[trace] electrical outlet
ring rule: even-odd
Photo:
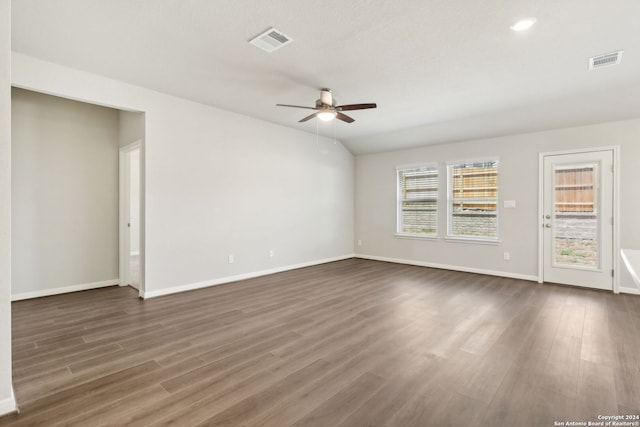
[[[273,257],[274,255],[274,251],[272,248],[270,251],[269,249],[268,255],[269,253],[269,257]]]
[[[357,243],[358,246],[362,246],[362,240],[358,240]]]
[[[234,255],[230,254],[228,257],[228,263],[230,264],[234,263]]]
[[[510,253],[508,252],[504,252],[504,260],[508,260],[506,261],[510,260]]]

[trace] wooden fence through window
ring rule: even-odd
[[[455,168],[452,175],[453,181],[453,198],[458,200],[454,203],[454,207],[464,210],[483,211],[490,211],[495,212],[497,203],[484,201],[481,199],[496,199],[498,189],[497,166],[491,167],[473,167]],[[469,198],[469,201],[464,200]]]
[[[575,168],[559,169],[555,171],[555,211],[563,213],[593,213],[595,208],[595,190],[594,181],[595,175],[593,167]]]

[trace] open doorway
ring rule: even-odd
[[[120,286],[130,286],[138,290],[140,297],[144,297],[144,289],[142,269],[142,238],[141,215],[141,150],[142,144],[140,140],[120,148],[119,166],[120,172],[120,261]]]
[[[98,105],[18,88],[12,88],[12,285],[12,300],[21,300],[122,284],[122,242],[119,173],[122,146],[132,150],[130,163],[139,167],[131,173],[138,178],[136,184],[138,202],[130,203],[136,210],[130,213],[135,220],[132,233],[139,238],[130,242],[134,258],[129,269],[133,283],[143,296],[145,271],[144,264],[144,163],[145,113]]]

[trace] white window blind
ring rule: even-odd
[[[425,166],[397,169],[398,189],[398,222],[397,233],[406,235],[429,236],[437,236],[438,196],[438,168],[436,164],[425,165]]]
[[[467,163],[463,162],[447,164],[448,174],[448,236],[485,239],[493,240],[498,238],[498,160],[484,161]]]

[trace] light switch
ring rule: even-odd
[[[510,209],[516,208],[516,201],[514,200],[504,200],[503,202],[503,206],[505,209],[512,208]]]

